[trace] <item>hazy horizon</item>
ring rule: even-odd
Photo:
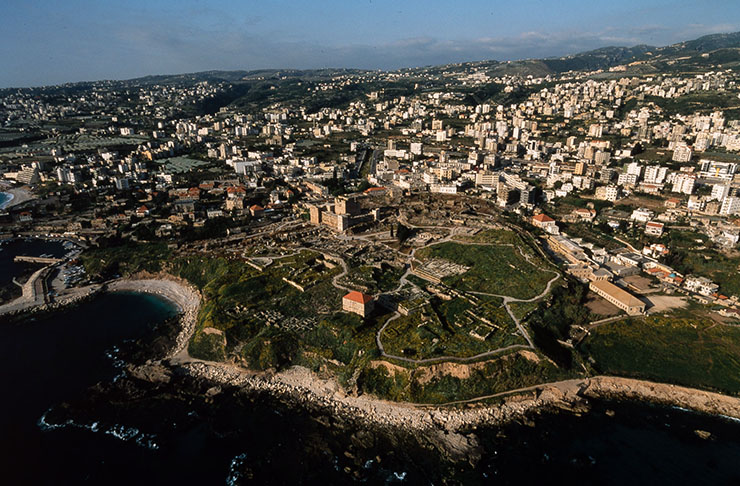
[[[740,17],[740,4],[723,0],[710,0],[703,3],[629,0],[615,4],[601,1],[565,0],[556,4],[539,0],[527,0],[514,5],[505,2],[476,0],[455,6],[437,0],[396,3],[384,0],[347,2],[331,0],[307,5],[289,1],[253,2],[226,1],[213,5],[195,0],[176,2],[134,0],[125,5],[106,1],[74,0],[60,4],[44,1],[33,3],[10,0],[0,21],[0,61],[4,67],[0,75],[0,88],[37,86],[108,79],[128,79],[151,75],[175,74],[220,70],[353,68],[362,69],[390,69],[486,60],[508,60],[564,56],[607,46],[666,45],[710,34],[740,31],[740,22],[726,22]]]

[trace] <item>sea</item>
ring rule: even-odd
[[[37,265],[35,266],[24,263],[18,263],[14,262],[14,258],[19,255],[28,256],[38,256],[45,255],[60,259],[68,251],[64,247],[64,242],[57,240],[49,240],[42,238],[15,238],[0,242],[0,287],[8,285],[12,285],[13,278],[20,276],[23,272],[29,268],[41,268]]]
[[[453,464],[411,436],[367,428],[294,406],[265,395],[193,383],[175,374],[170,382],[144,386],[126,374],[124,363],[160,335],[178,311],[173,304],[156,296],[134,293],[103,294],[74,308],[17,322],[0,322],[0,376],[3,389],[0,404],[0,476],[2,484],[129,484],[430,484],[638,484],[740,484],[740,422],[642,403],[594,401],[589,413],[549,411],[503,427],[479,427],[472,432],[480,443],[480,455],[467,462]]]
[[[10,193],[0,192],[0,210],[4,209],[7,203],[8,204],[13,198],[13,197]]]

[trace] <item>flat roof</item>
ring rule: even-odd
[[[634,307],[645,306],[645,303],[631,294],[612,283],[604,280],[592,281],[590,285],[607,294],[627,307]]]

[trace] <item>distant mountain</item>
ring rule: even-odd
[[[566,56],[541,59],[531,59],[501,62],[493,60],[401,69],[404,74],[424,76],[429,84],[429,77],[446,72],[468,72],[473,69],[482,69],[492,76],[516,75],[540,77],[572,71],[583,71],[608,70],[616,66],[629,65],[630,74],[641,74],[667,72],[696,72],[705,71],[716,66],[740,68],[740,32],[708,35],[696,39],[661,47],[642,45],[630,47],[611,46]],[[320,82],[338,75],[365,74],[378,71],[343,68],[303,69],[273,69],[226,71],[215,70],[202,72],[168,75],[153,75],[121,81],[109,81],[70,83],[49,88],[69,90],[85,89],[97,83],[119,83],[123,85],[186,84],[206,81],[251,85],[242,87],[232,95],[242,94],[251,87],[281,85],[287,84],[292,86],[299,82]],[[254,90],[248,97],[255,98],[260,95],[259,90]],[[5,93],[8,89],[0,89],[0,94]]]
[[[735,33],[717,34],[707,35],[694,40],[677,43],[669,46],[655,48],[653,52],[656,56],[667,57],[673,57],[690,56],[728,48],[740,48],[740,31]]]
[[[656,71],[665,67],[665,62],[673,63],[682,61],[686,58],[696,58],[702,54],[721,51],[722,56],[715,56],[714,62],[740,62],[740,32],[732,33],[707,35],[697,39],[660,47],[641,45],[630,47],[611,46],[557,58],[533,59],[506,62],[488,61],[404,69],[408,73],[431,73],[443,70],[464,70],[472,66],[486,66],[491,75],[525,75],[542,76],[573,71],[582,71],[607,70],[612,67],[638,62],[648,64],[641,67],[641,71]],[[160,84],[207,81],[223,81],[227,82],[301,79],[307,81],[317,81],[343,74],[365,74],[370,70],[339,68],[324,68],[303,70],[291,69],[266,69],[246,71],[210,71],[186,74],[149,76],[128,80],[132,84]]]
[[[684,60],[681,58],[692,58],[700,55],[722,50],[731,50],[725,53],[723,62],[740,61],[740,52],[735,52],[735,58],[731,55],[733,50],[740,48],[740,32],[734,33],[707,35],[694,40],[682,42],[662,47],[643,45],[631,47],[607,47],[563,57],[543,59],[542,63],[555,73],[560,73],[572,70],[592,70],[605,69],[634,62],[643,61],[647,63]]]
[[[574,70],[590,70],[607,69],[611,67],[631,62],[643,58],[645,54],[656,49],[652,46],[642,45],[631,47],[606,47],[565,57],[545,59],[541,61],[554,72],[559,73]]]
[[[127,80],[123,82],[133,85],[162,84],[172,84],[207,81],[212,82],[232,82],[239,81],[249,73],[246,71],[225,71],[213,70],[194,73],[189,73],[169,75],[151,75]]]

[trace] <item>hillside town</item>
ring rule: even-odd
[[[727,316],[737,317],[740,285],[733,276],[715,279],[712,265],[686,265],[686,254],[726,260],[737,268],[740,225],[740,121],[718,110],[681,102],[698,94],[737,97],[738,75],[731,69],[710,70],[700,74],[623,76],[624,65],[602,72],[569,72],[541,77],[509,75],[491,77],[485,65],[447,66],[438,72],[337,73],[318,81],[291,83],[290,88],[306,92],[295,99],[244,110],[229,105],[207,114],[188,116],[188,112],[234,88],[227,82],[132,85],[110,82],[93,83],[79,96],[66,95],[63,90],[5,90],[0,99],[3,145],[0,149],[0,178],[34,197],[0,212],[3,233],[70,236],[90,242],[113,236],[133,241],[165,240],[176,246],[193,239],[252,233],[269,224],[302,220],[329,228],[338,234],[370,232],[402,224],[403,197],[427,194],[485,200],[539,232],[544,246],[576,278],[589,283],[592,291],[631,316],[651,310],[638,296],[656,292],[685,294]],[[308,109],[303,102],[314,93],[335,93],[376,82],[388,87],[363,93],[343,106]],[[493,88],[511,103],[476,102],[474,94],[479,87]],[[413,86],[406,95],[394,95],[395,85]]]

